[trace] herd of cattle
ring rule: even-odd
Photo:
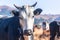
[[[32,8],[38,3],[33,4],[35,5],[29,6],[31,5],[26,5],[25,7],[25,5],[21,7],[19,7],[15,5],[14,6],[19,10],[17,11],[18,10],[13,10],[12,13],[14,16],[9,18],[4,18],[3,20],[3,17],[0,23],[0,40],[55,40],[55,39],[56,34],[58,39],[59,39],[60,33],[60,28],[59,30],[60,26],[60,22],[54,21],[50,23],[43,22],[42,25],[36,25],[32,24],[34,23],[34,18],[35,14],[36,16],[40,14],[42,11],[42,9],[39,9],[39,8],[35,10]],[[32,9],[33,9],[33,10],[32,11]],[[23,25],[23,23],[24,23],[24,24]],[[33,38],[32,39],[32,37],[33,37]]]
[[[41,25],[34,25],[34,29],[33,32],[34,30],[33,34],[34,40],[60,40],[59,36],[60,38],[60,28],[59,30],[60,25],[58,25],[57,21],[54,21],[50,23],[42,22],[43,26]],[[26,35],[25,40],[27,40],[28,39]],[[47,23],[48,25],[49,26],[46,25]],[[46,27],[47,27],[47,28],[46,29]]]
[[[37,26],[34,27],[34,38],[35,40],[58,40],[59,39],[60,40],[59,37],[60,36],[59,27],[60,25],[57,24],[57,21],[54,21],[48,24],[49,25],[48,27],[50,28],[48,30],[46,28],[48,26],[46,25],[44,23],[45,27],[43,29],[41,27],[39,28]],[[56,37],[56,35],[58,36]],[[56,37],[56,38],[55,37]],[[57,39],[56,39],[57,38]]]

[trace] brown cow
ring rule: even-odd
[[[39,26],[35,25],[34,28],[34,34],[33,32],[34,36],[34,40],[50,40],[50,30],[43,29],[41,25]]]

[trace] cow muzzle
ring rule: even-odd
[[[30,29],[26,30],[24,30],[24,35],[25,35],[29,36],[33,34],[32,30]]]

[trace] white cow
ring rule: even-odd
[[[39,15],[42,11],[42,9],[40,9],[34,10],[34,8],[37,3],[37,1],[35,4],[31,6],[29,5],[25,5],[21,7],[19,7],[14,4],[14,5],[19,11],[20,12],[20,16],[23,20],[20,21],[25,23],[21,23],[25,25],[23,25],[23,30],[24,34],[28,35],[28,39],[31,40],[33,40],[33,29],[34,19],[34,15]]]

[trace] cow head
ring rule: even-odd
[[[36,7],[37,1],[36,3],[30,6],[31,5],[25,5],[21,7],[19,7],[14,4],[15,7],[19,10],[20,16],[21,17],[23,18],[24,22],[24,26],[23,30],[28,30],[28,29],[33,31],[34,18],[34,15],[39,15],[42,11],[42,9],[39,9],[39,8],[35,10],[34,9],[35,5]]]

